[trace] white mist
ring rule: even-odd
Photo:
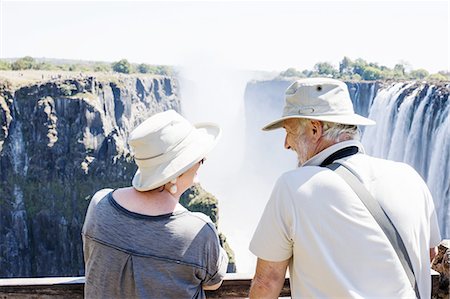
[[[255,267],[256,259],[248,249],[249,243],[270,194],[272,188],[277,178],[282,172],[295,167],[295,156],[291,153],[287,153],[283,148],[284,135],[281,131],[273,133],[263,133],[260,129],[264,124],[281,114],[282,102],[279,109],[274,110],[267,107],[245,107],[244,98],[245,89],[249,80],[253,79],[251,73],[231,69],[204,58],[186,65],[180,69],[179,77],[182,114],[188,119],[193,122],[211,121],[219,124],[223,131],[222,137],[217,146],[208,156],[206,161],[198,173],[200,183],[209,192],[215,195],[219,201],[219,230],[224,233],[236,256],[237,271],[241,273],[252,273]],[[252,124],[248,123],[246,116],[251,114]]]

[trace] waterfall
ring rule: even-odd
[[[450,211],[449,207],[450,197],[450,116],[449,84],[431,85],[424,83],[413,83],[391,83],[379,90],[373,100],[369,110],[368,117],[376,121],[377,126],[367,127],[362,137],[362,141],[368,154],[374,156],[407,163],[417,170],[426,182],[433,196],[441,232],[443,238],[450,238]],[[356,104],[359,99],[352,99]]]
[[[450,102],[448,98],[450,93],[449,86],[442,83],[434,85],[412,82],[347,82],[355,112],[377,121],[377,126],[362,127],[362,141],[367,153],[373,156],[404,162],[416,169],[426,182],[433,196],[441,232],[443,238],[450,238],[450,210]],[[284,106],[284,91],[293,82],[288,80],[270,80],[266,81],[254,81],[247,84],[245,95],[246,140],[245,167],[251,170],[262,195],[251,202],[254,204],[253,213],[258,220],[261,214],[259,206],[264,206],[269,196],[272,185],[280,174],[296,167],[295,155],[283,148],[284,138],[284,130],[261,132],[262,126],[280,116]],[[255,227],[256,221],[247,217],[247,226]],[[252,238],[250,233],[247,238]]]

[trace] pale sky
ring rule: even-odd
[[[8,58],[25,56],[108,61],[116,61],[122,58],[139,63],[178,65],[212,62],[241,69],[280,71],[292,66],[300,70],[312,68],[316,62],[326,61],[338,66],[338,62],[345,56],[355,59],[360,57],[392,68],[398,62],[408,62],[414,69],[424,68],[431,72],[449,69],[449,1],[289,1],[285,2],[255,1],[202,1],[198,2],[182,1],[98,1],[11,1],[1,0],[0,58]]]

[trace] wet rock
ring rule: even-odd
[[[450,240],[444,240],[438,247],[438,253],[435,257],[432,262],[432,269],[436,271],[440,274],[438,279],[433,282],[433,290],[432,299],[448,299],[449,295],[450,267]]]

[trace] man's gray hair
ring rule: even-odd
[[[347,140],[360,140],[360,132],[359,128],[355,125],[342,124],[338,123],[328,122],[323,121],[322,124],[323,128],[323,132],[322,136],[327,139],[332,141],[339,142]]]
[[[322,137],[330,141],[339,142],[347,140],[360,140],[360,131],[357,125],[351,125],[336,123],[331,122],[321,121],[323,130]],[[304,128],[306,124],[311,119],[299,119],[299,128]]]

